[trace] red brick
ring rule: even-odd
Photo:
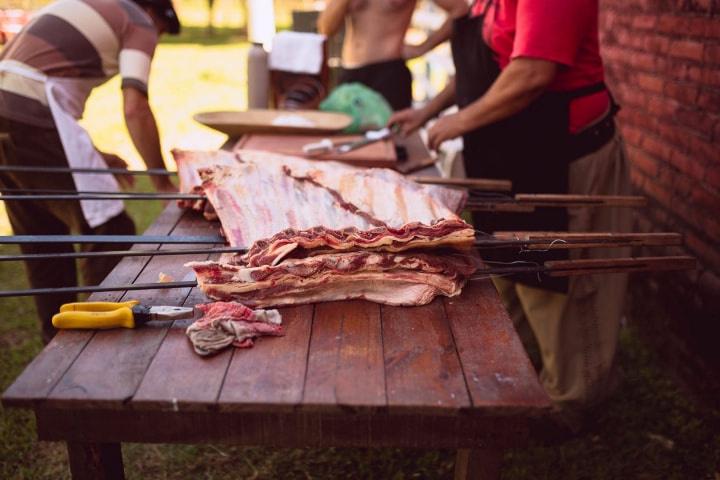
[[[708,69],[703,70],[701,78],[703,83],[710,86],[715,87],[720,87],[720,68],[716,69]]]
[[[715,214],[720,211],[720,195],[711,192],[701,186],[699,186],[692,190],[691,197],[691,203],[697,208]]]
[[[658,76],[642,73],[638,73],[636,76],[636,82],[639,87],[647,91],[655,93],[663,93],[664,82],[662,78]]]
[[[647,107],[648,113],[661,118],[665,117],[668,118],[674,118],[680,105],[675,100],[653,96],[648,98]]]
[[[653,136],[647,135],[643,137],[641,145],[642,149],[655,157],[660,159],[669,160],[673,150],[673,147],[661,140]]]
[[[705,47],[705,51],[704,58],[705,62],[709,64],[720,64],[720,45],[716,44],[707,44]]]
[[[711,166],[706,170],[706,174],[704,182],[708,187],[717,190],[715,191],[720,191],[720,163],[715,163],[717,164]]]
[[[637,188],[642,191],[644,190],[645,181],[646,177],[636,169],[632,168],[630,170],[630,175],[632,184]]]
[[[637,15],[632,18],[632,22],[631,24],[633,28],[638,29],[650,29],[654,28],[657,22],[657,16],[653,15],[644,15],[640,14],[642,15]]]
[[[697,187],[697,182],[690,179],[686,175],[676,173],[673,178],[673,185],[676,195],[682,198],[688,198],[693,190],[693,189]]]
[[[693,104],[698,100],[699,91],[699,87],[695,85],[687,83],[669,81],[664,84],[663,93],[666,95],[682,103]]]
[[[658,162],[641,150],[634,147],[628,146],[628,155],[630,160],[630,164],[640,170],[651,178],[658,176],[659,170]]]
[[[691,135],[687,135],[687,142],[688,152],[699,162],[704,164],[717,163],[718,159],[720,159],[720,144],[711,142],[697,136]]]
[[[718,120],[718,116],[705,111],[683,108],[678,108],[675,114],[675,117],[678,123],[692,130],[709,139],[712,138],[714,128]]]
[[[627,145],[632,146],[639,147],[642,142],[643,134],[641,130],[631,125],[627,125],[622,130],[622,134],[625,141]]]
[[[704,55],[704,45],[701,41],[687,40],[671,40],[668,50],[668,53],[672,56],[696,61],[700,62],[703,61]]]
[[[711,112],[720,113],[720,90],[712,89],[707,87],[703,87],[700,91],[697,103],[700,108],[704,108]]]
[[[684,17],[673,14],[664,14],[659,17],[656,26],[656,30],[662,33],[676,34],[679,32],[688,31],[689,21]]]
[[[671,42],[670,42],[669,38],[655,34],[653,35],[646,35],[642,43],[643,44],[636,47],[642,47],[646,50],[650,52],[661,54],[665,54],[669,51]],[[632,44],[635,43],[630,39],[628,39],[628,45],[637,46]]]
[[[703,165],[695,159],[686,154],[675,150],[670,157],[670,164],[682,172],[697,180],[703,180],[705,173],[705,169]]]
[[[710,39],[720,39],[720,29],[717,24],[717,17],[694,17],[688,19],[689,27],[687,31],[691,32],[695,35],[701,36]]]

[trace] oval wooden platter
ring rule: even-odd
[[[237,137],[249,133],[302,134],[329,134],[341,131],[351,124],[352,118],[346,114],[306,110],[274,110],[255,109],[244,111],[225,111],[203,112],[195,114],[193,118],[200,123],[224,133],[231,137]]]

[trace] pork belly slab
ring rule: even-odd
[[[311,184],[324,189],[336,197],[373,217],[377,226],[381,221],[395,227],[413,221],[428,222],[435,219],[446,218],[460,210],[468,197],[464,191],[432,185],[420,185],[389,169],[362,169],[331,161],[315,161],[262,151],[240,150],[234,153],[223,151],[195,151],[173,150],[173,155],[177,164],[181,193],[207,192],[199,171],[206,172],[216,166],[230,167],[238,177],[244,171],[241,166],[251,164],[261,171],[256,176],[263,175],[270,179],[290,177],[298,182],[282,184],[305,188]],[[260,195],[255,201],[255,205],[265,202],[270,206],[275,207],[289,196],[274,189]],[[209,178],[211,188],[228,190],[243,184],[226,177],[221,185]],[[312,227],[293,223],[293,217],[285,216],[285,225],[258,238],[264,238],[286,228],[302,229]],[[180,206],[202,211],[205,206],[205,201],[179,201]],[[344,228],[355,224],[321,224],[329,228]],[[295,205],[304,208],[312,208],[312,205]],[[279,217],[276,222],[284,220]]]
[[[226,238],[233,247],[250,247],[245,255],[225,256],[218,262],[192,262],[200,288],[212,299],[239,301],[254,308],[347,299],[364,299],[392,305],[423,305],[438,295],[454,296],[459,293],[466,279],[476,268],[478,261],[471,249],[475,230],[454,213],[465,201],[465,193],[442,187],[419,185],[390,170],[380,169],[357,169],[333,162],[315,162],[264,152],[240,151],[238,163],[230,165],[215,165],[198,169],[203,190],[221,223]]]
[[[453,296],[459,294],[466,278],[478,267],[477,259],[467,254],[451,252],[445,255],[412,252],[400,253],[356,251],[350,252],[322,254],[300,259],[287,259],[276,265],[264,265],[255,267],[210,261],[188,263],[195,270],[200,288],[213,300],[238,301],[252,307],[265,307],[350,299],[364,299],[384,304],[409,306],[426,304],[438,295]]]

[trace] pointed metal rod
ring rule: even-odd
[[[244,248],[224,247],[222,248],[204,248],[161,250],[130,250],[108,251],[74,252],[39,254],[0,255],[0,262],[11,261],[39,261],[57,259],[107,258],[126,257],[161,256],[189,255],[196,254],[216,254],[231,253],[242,254],[248,251]]]
[[[478,269],[469,280],[486,280],[489,276],[534,273],[543,273],[552,276],[570,276],[590,274],[621,273],[649,271],[661,271],[692,270],[697,268],[697,263],[695,258],[687,256],[676,256],[674,257],[630,257],[624,258],[602,259],[555,261],[549,261],[542,264],[530,264],[515,266],[489,267]],[[196,281],[183,281],[181,282],[170,282],[108,286],[88,286],[0,291],[0,298],[9,297],[29,296],[64,293],[66,294],[117,291],[147,290],[185,288],[192,288],[198,286]]]
[[[79,244],[111,244],[115,243],[138,244],[221,244],[225,243],[225,238],[218,236],[173,236],[151,235],[16,235],[14,236],[0,236],[0,244],[46,244],[50,243]]]
[[[89,168],[67,167],[45,167],[17,165],[0,165],[0,172],[14,172],[37,173],[65,173],[88,174],[113,174],[134,175],[157,176],[175,176],[178,172],[161,169],[135,170],[119,168]]]
[[[531,250],[558,250],[586,248],[602,248],[636,246],[672,246],[683,245],[683,236],[677,233],[598,233],[554,232],[497,232],[492,236],[487,236],[476,239],[473,246],[478,249],[523,248]],[[217,248],[197,248],[169,250],[131,250],[34,254],[0,255],[0,261],[32,261],[65,258],[79,259],[84,258],[148,256],[160,256],[198,254],[246,253],[247,247],[219,247]],[[34,236],[29,240],[24,237],[14,237],[21,239],[14,242],[7,240],[12,237],[0,237],[0,243],[167,243],[224,243],[223,237],[163,237],[124,236],[117,239],[113,236],[84,236],[77,242],[78,236]],[[59,237],[61,241],[50,242],[50,239]]]
[[[114,192],[107,192],[98,194],[49,194],[27,195],[0,195],[0,201],[26,201],[85,200],[201,200],[207,198],[203,195],[195,194],[171,193],[136,193]]]
[[[175,176],[178,172],[161,169],[135,170],[118,168],[86,168],[64,167],[47,167],[12,165],[0,165],[0,172],[51,173],[94,174],[111,174],[132,175],[139,176],[143,175],[152,176]],[[474,190],[497,191],[509,191],[512,183],[508,180],[486,179],[462,179],[434,177],[408,177],[420,183],[466,188]]]

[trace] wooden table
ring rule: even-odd
[[[459,297],[437,299],[426,307],[387,307],[361,300],[281,308],[286,333],[285,337],[259,339],[253,349],[229,349],[209,359],[195,355],[183,331],[190,321],[151,324],[136,330],[88,331],[62,331],[33,361],[3,395],[4,406],[33,408],[40,440],[66,441],[73,479],[124,478],[120,442],[179,443],[222,442],[280,447],[377,446],[459,449],[455,478],[496,477],[503,450],[526,442],[528,416],[543,413],[550,405],[490,280],[471,282]],[[182,263],[208,256],[127,257],[107,276],[104,285],[155,282],[160,271],[181,280],[192,274]],[[216,233],[217,226],[170,204],[146,233],[158,235],[203,235]],[[113,301],[132,298],[155,305],[193,305],[204,301],[204,295],[195,289],[166,290],[94,294],[91,299]]]

